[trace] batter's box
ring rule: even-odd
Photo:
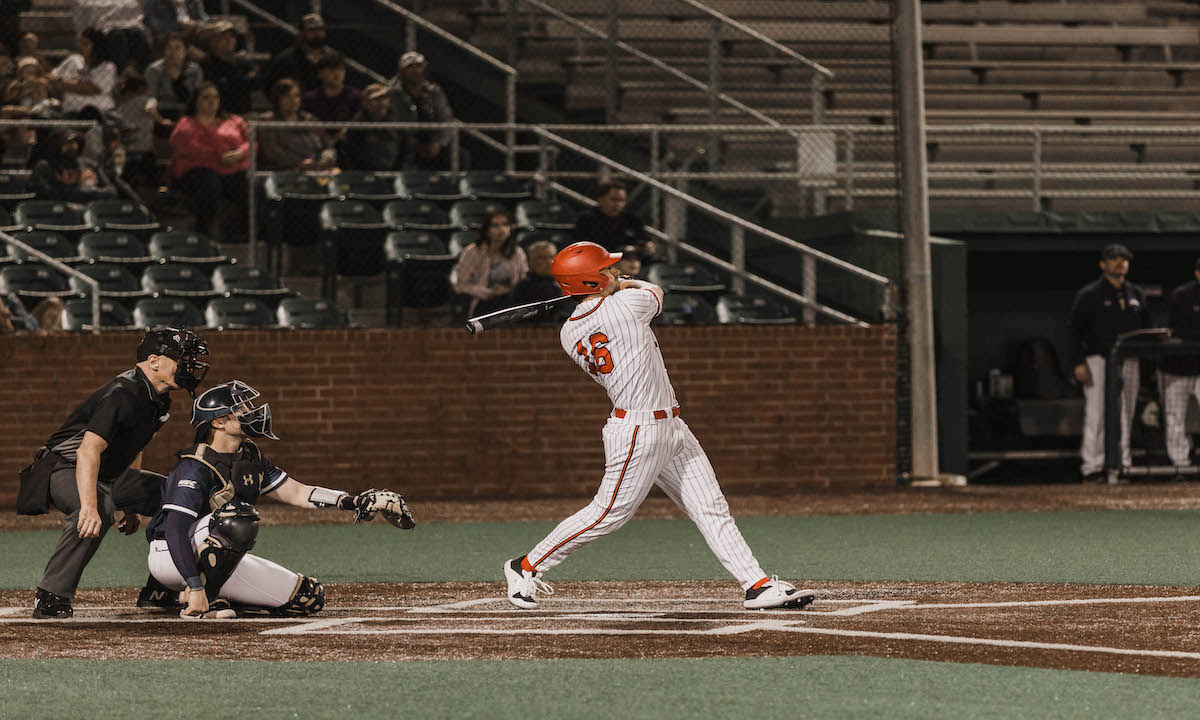
[[[488,597],[437,605],[411,608],[406,612],[416,614],[456,614],[465,613],[486,614],[559,615],[657,612],[661,613],[751,617],[767,615],[789,617],[811,613],[826,615],[850,615],[903,606],[912,601],[902,601],[848,598],[826,599],[819,597],[803,610],[787,609],[745,610],[737,599],[725,598],[574,598],[559,596],[554,598],[543,600],[538,610],[523,610],[515,608],[504,598]]]

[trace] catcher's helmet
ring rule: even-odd
[[[195,391],[206,375],[209,368],[207,363],[198,359],[202,356],[209,356],[209,351],[206,341],[191,330],[167,327],[148,331],[137,348],[137,361],[142,363],[152,355],[161,355],[175,360],[177,364],[176,374],[174,379],[177,385],[195,398]]]
[[[610,278],[601,271],[619,261],[623,255],[619,253],[612,253],[596,243],[588,242],[577,242],[566,247],[557,254],[552,264],[552,274],[565,295],[589,295],[601,292],[606,288]]]
[[[238,421],[243,431],[250,437],[263,437],[276,440],[280,439],[272,432],[272,418],[269,404],[256,405],[254,401],[260,397],[260,393],[247,384],[239,380],[234,380],[205,391],[194,403],[191,424],[198,429],[197,437],[206,435],[212,420],[240,411]]]

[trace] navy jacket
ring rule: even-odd
[[[1106,358],[1119,335],[1131,331],[1151,327],[1151,322],[1143,291],[1138,287],[1127,281],[1118,290],[1102,274],[1098,279],[1081,288],[1076,295],[1070,313],[1068,324],[1068,355],[1072,365],[1082,364],[1085,357],[1091,355],[1100,355]]]

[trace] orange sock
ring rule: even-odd
[[[751,589],[757,589],[769,582],[769,577],[765,577],[753,585]]]
[[[536,572],[535,568],[530,564],[527,556],[522,558],[521,563],[522,569],[529,572],[534,573]]]

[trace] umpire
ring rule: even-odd
[[[1096,480],[1102,477],[1104,462],[1105,368],[1108,355],[1119,335],[1130,331],[1151,327],[1151,322],[1143,291],[1126,280],[1133,254],[1125,245],[1111,243],[1102,250],[1099,265],[1102,273],[1099,278],[1080,289],[1074,299],[1068,323],[1069,338],[1068,351],[1074,366],[1074,376],[1084,387],[1084,426],[1081,446],[1082,474],[1085,480]],[[1122,368],[1123,385],[1121,415],[1122,436],[1121,440],[1122,466],[1131,465],[1129,434],[1139,386],[1139,366],[1136,358],[1126,358]]]
[[[117,527],[126,535],[136,532],[140,523],[138,515],[154,515],[161,501],[162,475],[141,471],[142,451],[169,417],[171,391],[183,389],[193,395],[209,366],[198,358],[209,355],[204,340],[191,331],[171,328],[148,331],[137,348],[137,365],[107,382],[78,406],[38,452],[33,463],[21,472],[17,513],[32,515],[46,513],[51,505],[68,515],[60,538],[36,591],[33,618],[65,618],[73,616],[72,599],[85,567],[96,552],[118,509],[125,513]]]

